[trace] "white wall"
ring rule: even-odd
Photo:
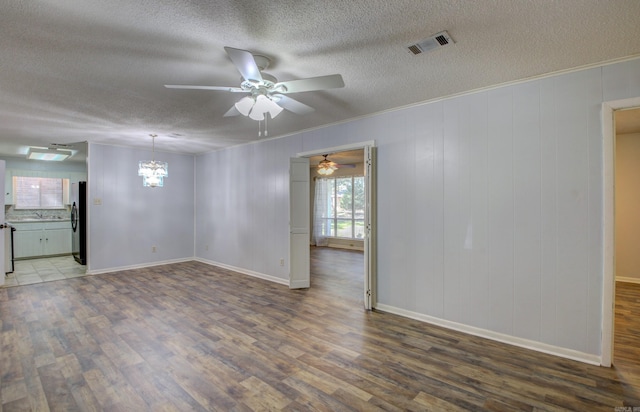
[[[282,281],[288,281],[289,265],[289,159],[301,151],[302,141],[292,137],[250,144],[198,156],[196,162],[197,197],[196,204],[196,257],[242,270],[259,273]],[[280,266],[280,259],[284,259],[284,266]]]
[[[88,183],[90,223],[89,228],[89,271],[94,273],[114,269],[149,265],[156,263],[192,258],[194,254],[194,157],[190,155],[173,154],[156,152],[156,159],[168,162],[169,172],[162,188],[142,187],[142,178],[137,175],[138,161],[150,159],[150,151],[95,144],[89,144],[89,179]],[[101,205],[94,204],[94,199],[101,199]],[[152,246],[156,246],[156,253],[152,253]]]
[[[603,288],[603,153],[600,109],[603,101],[640,96],[640,60],[633,60],[461,96],[299,134],[287,138],[224,150],[198,157],[197,256],[273,276],[286,277],[286,272],[273,263],[280,253],[286,253],[288,212],[287,197],[288,155],[374,139],[378,147],[378,301],[381,306],[462,325],[591,356],[600,356]],[[215,248],[205,253],[204,242]]]

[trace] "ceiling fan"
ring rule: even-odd
[[[336,74],[303,79],[280,82],[273,76],[263,72],[269,65],[270,59],[261,55],[254,55],[249,51],[228,47],[224,47],[225,51],[242,76],[243,79],[239,87],[185,85],[165,85],[166,88],[183,89],[214,90],[249,94],[237,102],[225,113],[224,117],[236,116],[241,114],[257,121],[264,120],[267,112],[273,119],[284,109],[297,114],[307,114],[315,110],[311,107],[287,96],[288,94],[345,87],[341,74]]]
[[[317,168],[317,173],[321,175],[329,175],[333,174],[336,169],[341,168],[355,168],[355,164],[338,164],[332,161],[327,159],[328,154],[323,155],[324,159],[319,162]]]

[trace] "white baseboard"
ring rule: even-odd
[[[593,354],[589,354],[574,350],[547,344],[492,331],[442,319],[382,304],[377,304],[375,309],[413,319],[465,333],[516,346],[581,362],[598,366],[601,365],[601,357]]]
[[[134,265],[116,267],[94,270],[87,270],[86,274],[91,275],[96,275],[100,274],[116,272],[128,270],[138,269],[157,266],[171,264],[187,262],[193,261],[194,260],[193,256],[188,258],[184,258],[162,261],[145,263]]]
[[[625,277],[617,276],[616,275],[615,280],[616,282],[620,282],[631,283],[640,284],[640,278]]]
[[[288,279],[284,279],[254,271],[225,264],[201,258],[195,258],[191,260],[193,260],[214,266],[219,267],[250,276],[258,278],[280,284],[287,286],[289,286],[289,282]]]

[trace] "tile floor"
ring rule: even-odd
[[[86,274],[86,266],[78,264],[74,259],[72,255],[39,259],[21,260],[14,261],[14,272],[6,275],[4,287],[24,285],[85,276]]]

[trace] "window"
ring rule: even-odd
[[[334,237],[364,239],[364,216],[365,206],[364,177],[360,176],[352,176],[350,177],[327,178],[328,187],[326,201],[326,212],[322,226],[323,230],[325,236]]]
[[[15,205],[16,209],[60,209],[64,208],[63,204],[64,196],[64,186],[63,179],[59,178],[25,177],[16,175],[13,179],[15,198]]]

